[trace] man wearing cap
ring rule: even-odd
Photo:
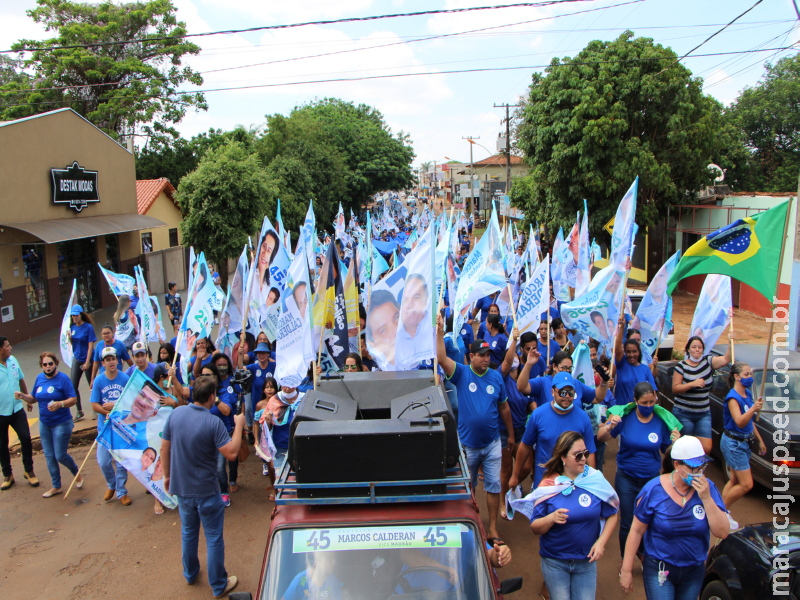
[[[70,378],[76,394],[76,414],[74,418],[75,423],[84,417],[79,387],[81,375],[85,375],[87,382],[91,385],[92,357],[97,339],[91,319],[84,311],[81,305],[75,304],[70,310],[72,323],[68,331],[73,354],[73,358]]]
[[[511,413],[502,376],[498,371],[489,368],[491,347],[486,341],[478,339],[470,346],[470,365],[459,364],[448,357],[444,341],[444,320],[440,314],[437,318],[437,358],[447,377],[457,390],[459,411],[458,426],[458,436],[465,450],[473,487],[477,487],[479,467],[483,468],[489,518],[488,539],[498,538],[497,521],[499,508],[500,476],[502,453],[498,421],[501,417],[508,433],[508,449],[513,452],[515,443]]]
[[[98,432],[105,426],[108,415],[114,407],[129,379],[128,375],[118,371],[117,351],[112,345],[101,349],[100,355],[104,370],[97,375],[93,383],[91,400],[93,408],[98,416]],[[128,506],[132,502],[126,491],[127,470],[111,456],[110,451],[101,444],[97,444],[97,460],[107,484],[108,488],[104,496],[104,501],[110,501],[116,495],[123,505]]]
[[[595,467],[595,450],[594,435],[589,417],[582,409],[580,403],[574,402],[579,385],[569,373],[563,371],[556,374],[552,380],[552,402],[540,406],[531,414],[525,429],[525,433],[517,451],[513,474],[509,482],[509,488],[514,489],[519,483],[520,475],[535,446],[533,488],[538,486],[544,474],[544,465],[552,456],[557,439],[564,431],[575,431],[582,435],[588,451],[591,453],[586,461],[590,466]]]
[[[267,378],[274,377],[275,363],[270,361],[270,355],[271,351],[269,345],[265,342],[260,342],[255,349],[256,357],[256,361],[245,366],[253,374],[250,397],[250,401],[246,403],[246,420],[248,429],[252,428],[254,413],[254,408],[263,398],[264,389]]]
[[[149,362],[149,349],[143,342],[135,342],[132,347],[131,353],[133,356],[134,365],[129,367],[125,372],[125,373],[129,378],[136,369],[143,372],[152,379],[154,379],[155,370],[157,365],[153,363]]]

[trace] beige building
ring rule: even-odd
[[[166,223],[159,218],[161,208],[156,199],[145,215],[138,210],[134,155],[71,109],[61,109],[23,119],[0,123],[0,284],[0,334],[15,342],[30,338],[59,327],[75,279],[77,283],[79,302],[88,313],[116,302],[97,266],[97,262],[114,271],[131,274],[142,257],[142,231],[150,232],[152,240],[159,240]]]

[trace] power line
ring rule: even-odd
[[[441,14],[452,14],[512,8],[537,8],[577,2],[585,2],[590,0],[545,0],[538,2],[532,2],[460,8],[445,9],[377,15],[362,17],[352,17],[330,20],[322,20],[280,25],[260,26],[250,28],[222,30],[192,34],[169,36],[141,38],[84,44],[27,48],[23,50],[1,50],[0,54],[25,51],[45,51],[110,46],[134,43],[171,40],[218,35],[225,35],[294,28],[316,25],[327,25],[354,22],[359,22]]]

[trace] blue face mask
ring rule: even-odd
[[[570,411],[575,407],[574,402],[573,402],[566,408],[564,408],[556,403],[555,405],[557,410],[558,410],[563,413],[565,413]]]
[[[747,389],[751,388],[755,379],[752,377],[746,377],[748,378],[741,378],[739,381],[743,387]]]
[[[637,409],[642,417],[648,417],[652,415],[654,411],[654,406],[649,406],[637,405]]]
[[[688,476],[682,477],[682,479],[687,485],[691,486],[694,479],[695,478],[699,476],[694,474],[690,473],[686,475]]]

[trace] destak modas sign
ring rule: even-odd
[[[75,162],[63,169],[51,169],[51,175],[53,194],[53,204],[67,204],[79,212],[89,203],[99,202],[98,177],[98,172],[85,169]]]

